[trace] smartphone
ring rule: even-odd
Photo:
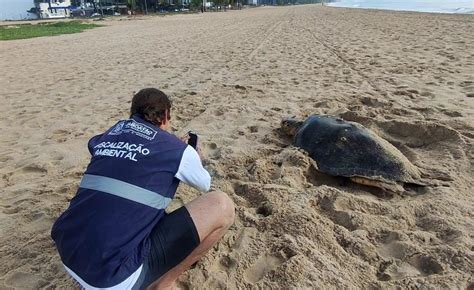
[[[188,145],[192,146],[195,149],[197,149],[198,136],[197,135],[195,132],[189,131],[188,133],[189,137],[188,141]]]

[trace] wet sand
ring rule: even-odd
[[[222,13],[137,18],[105,21],[106,26],[78,34],[0,42],[1,79],[0,154],[0,289],[77,288],[64,271],[49,235],[51,225],[75,194],[82,173],[89,160],[86,144],[89,138],[103,131],[128,114],[132,94],[143,87],[159,87],[173,98],[172,126],[177,135],[192,129],[200,134],[207,167],[213,176],[213,187],[228,192],[236,203],[237,218],[229,233],[204,259],[180,278],[182,288],[237,288],[342,287],[359,288],[400,286],[406,287],[473,288],[474,178],[474,36],[474,16],[380,11],[315,6],[267,7]],[[330,114],[363,124],[396,146],[420,171],[428,187],[409,190],[395,195],[319,174],[306,155],[292,147],[278,129],[281,117],[294,115],[303,118],[311,114]],[[182,184],[170,210],[198,196],[198,192]]]

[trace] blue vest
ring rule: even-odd
[[[149,252],[149,234],[164,214],[164,210],[172,199],[179,184],[179,180],[175,178],[186,144],[173,135],[166,132],[137,116],[120,121],[103,134],[93,137],[89,142],[88,147],[92,157],[75,197],[71,201],[69,207],[58,219],[53,226],[51,234],[64,264],[90,285],[97,287],[109,287],[119,284],[138,269]]]

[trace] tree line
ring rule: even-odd
[[[130,10],[143,12],[148,11],[158,11],[162,7],[171,5],[182,6],[186,3],[189,3],[189,8],[195,10],[200,9],[204,1],[200,0],[125,0],[72,0],[72,5],[80,7],[82,3],[88,3],[95,8],[99,6],[121,6],[126,5]],[[324,2],[331,2],[331,0],[278,0],[258,0],[257,5],[287,5],[308,4],[312,4]],[[249,0],[206,0],[216,6],[226,6],[230,5],[234,6],[241,5],[248,5],[250,1],[252,5],[254,3]],[[36,2],[42,2],[45,0],[33,0]]]

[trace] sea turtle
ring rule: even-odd
[[[310,157],[315,160],[318,170],[328,175],[348,177],[354,182],[368,186],[378,187],[393,192],[404,192],[403,184],[420,184],[420,172],[400,151],[391,144],[360,124],[343,120],[337,117],[321,115],[312,115],[303,122],[293,118],[284,118],[281,123],[283,131],[294,138],[294,145],[308,152]]]

